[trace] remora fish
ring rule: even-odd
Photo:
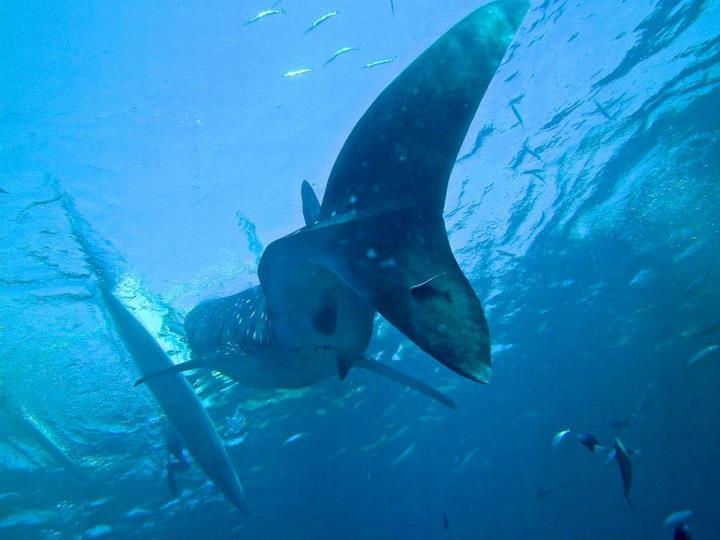
[[[614,449],[615,451],[615,460],[617,461],[623,482],[624,492],[625,497],[631,509],[634,507],[630,498],[630,493],[632,482],[632,466],[630,457],[622,442],[618,439],[615,439]]]
[[[376,311],[431,356],[466,378],[483,383],[489,382],[491,371],[489,330],[480,302],[453,256],[445,228],[443,213],[448,180],[467,130],[503,56],[530,3],[524,0],[501,0],[477,9],[445,34],[409,66],[381,93],[352,130],[333,166],[321,205],[309,185],[302,188],[305,227],[270,244],[263,253],[258,270],[260,285],[229,297],[203,301],[186,316],[185,327],[193,358],[185,364],[168,368],[164,373],[203,367],[218,370],[243,384],[260,388],[297,388],[309,386],[336,374],[344,380],[352,367],[365,369],[409,386],[451,407],[455,404],[443,394],[366,355]],[[164,372],[137,381],[151,380]]]
[[[183,439],[184,444],[200,468],[238,510],[246,516],[249,512],[244,493],[227,453],[204,408],[190,385],[182,375],[173,375],[159,380],[149,381],[148,386],[168,419]],[[115,274],[102,263],[102,256],[99,250],[89,242],[87,235],[88,228],[75,209],[69,197],[65,195],[62,199],[64,210],[71,224],[73,234],[84,253],[88,264],[96,275],[97,287],[107,312],[124,344],[141,373],[145,374],[169,368],[174,364],[150,334],[113,293],[116,282]],[[174,481],[174,477],[168,476],[169,483]]]

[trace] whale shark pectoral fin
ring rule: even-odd
[[[413,389],[435,400],[452,409],[457,409],[457,404],[450,398],[441,392],[422,382],[396,370],[370,357],[365,357],[354,363],[354,366],[374,373]]]
[[[302,210],[306,226],[314,223],[318,220],[320,212],[320,203],[318,198],[309,182],[303,180],[301,187]]]
[[[185,362],[174,365],[145,375],[136,380],[133,386],[136,387],[147,382],[147,381],[156,379],[167,375],[180,373],[186,371],[208,367],[206,363],[200,360],[190,360]]]

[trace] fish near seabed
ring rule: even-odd
[[[443,210],[449,177],[471,121],[528,7],[526,0],[502,0],[478,8],[438,39],[385,89],[355,125],[336,160],[320,204],[311,187],[303,185],[303,207],[307,226],[271,243],[262,254],[258,271],[260,285],[229,297],[205,300],[186,316],[185,329],[194,359],[165,372],[204,367],[220,371],[244,385],[262,388],[296,388],[309,386],[334,375],[344,380],[352,368],[365,369],[419,391],[447,405],[455,406],[447,396],[366,355],[376,311],[428,354],[465,378],[488,384],[491,375],[490,336],[481,303],[452,254],[444,224]]]
[[[603,450],[605,447],[601,445],[598,439],[593,435],[589,433],[577,433],[576,436],[580,444],[587,448],[591,453],[596,453],[598,449]]]
[[[624,445],[619,439],[616,439],[614,445],[615,455],[615,459],[618,464],[621,476],[623,482],[624,494],[630,508],[634,508],[633,504],[630,498],[630,493],[632,482],[632,466],[629,454]]]

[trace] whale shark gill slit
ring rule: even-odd
[[[337,326],[337,308],[338,310],[336,289],[331,289],[315,311],[313,315],[313,327],[319,332],[326,335],[333,335]]]
[[[444,225],[443,212],[448,180],[458,153],[477,108],[530,4],[523,0],[506,0],[490,3],[473,12],[445,34],[409,66],[376,99],[351,132],[332,168],[317,221],[269,245],[261,258],[258,274],[271,314],[312,313],[326,290],[340,282],[357,294],[356,306],[366,303],[366,312],[377,311],[431,356],[462,375],[478,382],[489,382],[491,369],[489,329],[479,300],[453,256]],[[284,338],[299,339],[308,323],[286,317],[279,329]],[[435,276],[430,282],[416,288],[429,275]],[[323,284],[308,292],[308,283]]]

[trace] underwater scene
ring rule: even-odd
[[[0,12],[0,539],[621,539],[719,539],[720,527],[720,2],[713,0],[244,0],[240,2],[57,2],[5,0]]]

